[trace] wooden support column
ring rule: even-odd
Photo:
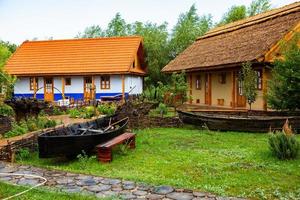
[[[65,78],[63,77],[61,78],[62,82],[62,97],[64,101],[65,99]]]
[[[37,88],[35,87],[37,86],[36,81],[36,77],[33,77],[33,83],[34,95],[34,99],[36,99]]]
[[[267,92],[267,79],[266,68],[264,65],[262,72],[262,83],[263,99],[263,108],[266,112],[267,110],[267,102],[266,98]]]
[[[124,104],[125,100],[125,76],[123,75],[121,75],[122,83],[122,101]]]
[[[92,76],[92,82],[91,95],[91,99],[94,100],[95,100],[95,92],[96,94],[95,83],[94,76]]]
[[[236,97],[235,92],[236,94],[236,76],[235,71],[232,71],[232,106],[231,104],[232,108],[235,108],[236,106],[236,100],[235,102]]]
[[[190,94],[189,99],[190,99],[189,102],[191,105],[193,102],[193,101],[191,97],[192,97],[192,83],[193,85],[192,77],[192,73],[190,73],[189,78],[189,96]]]

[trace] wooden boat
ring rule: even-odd
[[[99,118],[93,121],[71,125],[67,127],[63,127],[58,129],[55,129],[45,132],[38,136],[39,158],[47,158],[61,156],[74,157],[83,152],[87,153],[93,151],[94,147],[99,144],[107,141],[111,139],[124,133],[128,123],[128,117],[116,122],[112,122],[112,118],[104,117],[106,118]]]
[[[179,116],[181,120],[185,123],[206,127],[210,130],[231,131],[256,132],[267,132],[271,130],[281,130],[286,120],[288,119],[291,126],[298,133],[300,129],[300,116],[274,116],[274,113],[272,113],[272,116],[260,115],[235,115],[232,113],[229,114],[217,112],[192,112],[178,111]]]

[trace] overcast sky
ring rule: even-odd
[[[218,21],[231,5],[249,5],[252,0],[0,0],[0,39],[18,44],[28,39],[30,40],[36,37],[41,40],[51,37],[57,39],[74,38],[78,32],[83,31],[85,27],[96,24],[100,25],[102,28],[106,28],[107,23],[112,19],[117,12],[120,12],[123,18],[129,23],[140,21],[144,22],[149,21],[162,24],[165,20],[169,24],[168,28],[171,29],[177,21],[179,14],[187,11],[194,2],[198,10],[198,14],[212,14],[214,21]],[[294,0],[271,0],[273,7],[279,7],[290,3],[297,2]]]

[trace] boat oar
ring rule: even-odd
[[[112,128],[113,126],[129,118],[127,117],[125,118],[124,118],[110,125],[106,128],[105,128],[103,132],[105,132]]]
[[[81,134],[82,135],[84,135],[87,131],[93,127],[93,125],[90,126],[86,129],[81,129],[84,130]]]

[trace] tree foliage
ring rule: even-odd
[[[271,9],[271,5],[270,0],[253,0],[247,10],[247,16],[253,16],[257,14],[265,12]]]
[[[242,5],[240,6],[233,6],[229,9],[227,13],[224,14],[219,24],[219,25],[223,25],[236,21],[246,18],[246,6]]]
[[[173,29],[172,35],[172,39],[170,40],[171,52],[171,57],[174,58],[191,44],[195,41],[196,38],[203,35],[211,28],[212,24],[212,16],[210,15],[206,15],[200,16],[197,14],[197,10],[195,6],[196,5],[192,5],[188,12],[184,13],[180,15],[177,23]]]
[[[126,23],[126,21],[122,18],[120,13],[117,13],[115,16],[109,23],[106,32],[105,30],[106,34],[104,34],[108,37],[117,36],[123,36],[130,35],[131,33],[131,25]]]
[[[252,63],[244,63],[242,67],[243,85],[243,91],[251,110],[251,104],[255,102],[257,94],[256,85],[257,80],[257,76],[254,70],[252,69],[251,64]]]
[[[271,5],[270,0],[253,0],[250,5],[251,6],[247,7],[244,5],[236,5],[231,7],[223,16],[221,20],[218,24],[218,26],[223,25],[240,20],[258,14],[262,13],[271,9]]]
[[[5,46],[1,44],[0,45],[0,92],[7,94],[4,96],[9,97],[10,97],[10,95],[13,90],[13,84],[15,83],[16,79],[15,77],[8,74],[4,69],[4,65],[9,57],[11,56],[11,53],[9,49]]]
[[[94,25],[87,27],[84,31],[83,33],[77,33],[79,34],[75,37],[78,38],[91,38],[104,37],[105,35],[104,31],[103,31],[99,25]]]
[[[293,110],[300,109],[300,53],[299,42],[300,34],[296,34],[291,41],[282,43],[281,48],[282,53],[282,57],[276,60],[274,64],[274,67],[272,71],[272,78],[269,82],[269,88],[267,98],[269,104],[273,109],[282,110]]]

